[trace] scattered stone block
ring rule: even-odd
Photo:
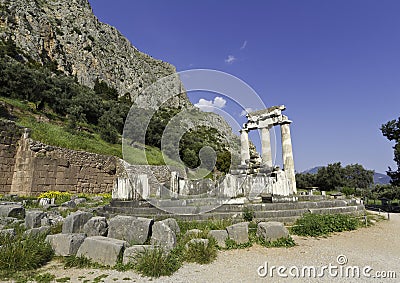
[[[50,232],[50,227],[48,226],[40,226],[42,227],[37,227],[29,229],[24,232],[25,235],[38,236],[41,234],[49,234]]]
[[[4,226],[8,225],[12,223],[17,223],[19,220],[17,218],[13,217],[0,217],[0,225]]]
[[[81,204],[86,203],[87,200],[84,198],[77,198],[73,200],[76,205],[77,205]]]
[[[123,255],[124,248],[129,244],[125,241],[111,238],[100,236],[95,236],[91,237],[87,237],[82,244],[77,252],[77,256],[83,256],[103,265],[114,266],[117,262],[118,258]]]
[[[125,249],[123,257],[123,264],[126,264],[132,261],[136,256],[139,253],[156,248],[155,246],[151,245],[134,245]]]
[[[177,237],[180,233],[180,229],[179,226],[177,222],[174,218],[167,218],[167,219],[160,221],[164,223],[171,228],[171,229],[175,234]]]
[[[93,218],[89,219],[83,227],[83,233],[85,233],[88,237],[93,236],[106,236],[108,231],[108,226],[107,221],[105,217],[91,217]]]
[[[76,255],[79,248],[84,241],[86,237],[85,234],[57,234],[53,235],[49,235],[46,237],[46,241],[48,241],[52,247],[56,255],[61,256],[65,256]]]
[[[62,233],[81,233],[83,229],[83,227],[89,219],[93,217],[93,214],[91,213],[80,211],[76,211],[65,218],[62,229]]]
[[[20,204],[10,204],[4,203],[6,204],[0,204],[0,217],[11,217],[15,218],[22,219],[25,217],[25,211],[24,207]]]
[[[217,241],[217,245],[220,247],[225,248],[226,246],[225,240],[228,238],[228,234],[226,230],[211,230],[210,232],[209,230],[208,236],[212,237]]]
[[[249,242],[248,233],[248,222],[243,222],[235,224],[227,227],[226,230],[230,239],[234,240],[237,244],[243,244]]]
[[[70,200],[70,201],[65,202],[61,204],[62,207],[75,208],[76,208],[77,205],[74,200]]]
[[[200,243],[204,245],[204,247],[207,247],[209,243],[209,240],[207,239],[193,238],[195,239],[191,239],[185,246],[187,250],[191,244],[192,245],[198,244]]]
[[[91,200],[94,202],[99,202],[103,201],[103,197],[101,196],[93,196],[95,197],[91,197]]]
[[[171,250],[175,247],[177,243],[176,236],[174,232],[168,225],[161,221],[160,221],[153,223],[152,230],[152,234],[151,239],[150,241],[152,245],[157,245],[159,246],[166,251],[170,251]]]
[[[192,230],[187,230],[185,234],[185,236],[193,235],[197,235],[196,236],[201,233],[202,233],[202,230],[196,229],[190,229]]]
[[[109,220],[108,235],[109,238],[112,238],[126,241],[132,245],[137,244],[143,244],[148,239],[150,232],[150,228],[154,220],[140,217],[126,216],[121,216],[119,215],[114,217]]]
[[[42,226],[42,219],[46,217],[46,214],[42,211],[28,211],[26,212],[25,221],[25,225],[27,229],[37,228],[41,226]]]
[[[262,222],[258,223],[257,230],[257,236],[262,238],[266,241],[274,241],[280,238],[286,237],[290,236],[289,235],[288,229],[283,225],[285,224],[278,222],[274,222],[270,221],[272,222]]]

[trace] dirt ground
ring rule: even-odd
[[[390,220],[382,221],[371,227],[358,229],[354,231],[338,233],[326,238],[309,238],[293,236],[297,246],[290,248],[265,248],[257,245],[247,249],[224,251],[220,251],[216,261],[208,265],[186,264],[172,276],[154,279],[142,277],[134,272],[119,272],[112,270],[84,269],[63,269],[62,265],[54,262],[44,268],[48,272],[54,274],[58,278],[70,277],[70,282],[91,282],[101,275],[103,279],[97,282],[209,282],[400,282],[400,214],[390,214]],[[395,272],[397,279],[375,278],[381,271],[381,275],[392,276],[391,271]],[[357,270],[360,270],[360,278],[353,278],[353,273],[357,276]],[[312,271],[314,266],[316,273],[315,277]],[[280,275],[278,271],[278,266],[283,266],[280,270]],[[266,265],[269,272],[265,275]],[[350,274],[350,278],[346,278],[346,274]],[[371,276],[366,278],[363,273]],[[276,267],[271,273],[272,266]],[[307,273],[311,270],[311,276]],[[258,273],[265,276],[261,277]]]

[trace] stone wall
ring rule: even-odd
[[[2,120],[0,118],[0,193],[2,194],[10,192],[12,183],[13,175],[13,171],[15,163],[15,156],[17,152],[18,145],[18,141],[20,140],[23,129],[17,126],[13,122]]]
[[[67,191],[73,193],[96,193],[111,192],[118,176],[127,177],[126,172],[136,175],[148,174],[149,178],[149,186],[153,195],[158,191],[158,184],[169,184],[171,174],[170,170],[179,171],[179,176],[186,177],[185,171],[164,166],[155,166],[135,165],[127,166],[128,170],[125,170],[126,163],[116,157],[97,154],[51,146],[30,139],[29,130],[17,126],[14,122],[0,119],[0,194],[37,195],[46,191]]]
[[[10,121],[0,120],[0,194],[37,195],[48,190],[67,191],[74,193],[84,192],[93,193],[111,192],[117,175],[124,171],[119,158],[80,151],[71,150],[47,145],[34,141],[29,138],[29,130],[21,128]]]
[[[72,193],[98,193],[111,192],[117,173],[117,169],[119,165],[119,160],[115,157],[96,154],[80,151],[76,151],[63,148],[53,147],[23,137],[20,142],[20,146],[16,156],[16,161],[13,182],[11,189],[11,193],[16,194],[29,194],[36,195],[48,190],[68,191]]]

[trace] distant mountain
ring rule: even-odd
[[[375,172],[373,177],[374,183],[375,184],[389,184],[391,179],[391,178],[385,174]],[[310,169],[304,170],[306,171],[300,172],[305,174],[307,174],[305,173],[316,174],[317,173],[319,169],[323,167],[324,166],[317,166]]]
[[[390,177],[385,174],[379,173],[375,173],[374,176],[374,184],[389,184],[391,179]]]
[[[314,167],[310,169],[308,169],[300,173],[306,174],[308,173],[312,174],[316,174],[320,168],[325,167],[323,166],[317,166],[315,167]]]

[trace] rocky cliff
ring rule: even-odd
[[[12,39],[21,50],[30,56],[35,61],[42,63],[55,62],[57,69],[69,75],[76,76],[79,82],[90,87],[94,86],[94,81],[98,78],[106,82],[118,90],[120,96],[128,94],[133,98],[149,85],[163,77],[176,73],[175,67],[168,63],[153,58],[141,52],[136,48],[117,30],[111,26],[100,22],[95,16],[87,0],[0,0],[0,39]],[[174,100],[174,106],[186,107],[191,105],[184,93],[180,98]],[[180,82],[174,87],[182,92],[185,92]],[[148,97],[146,102],[151,105],[152,99]]]
[[[185,91],[174,66],[143,53],[136,48],[115,28],[99,21],[93,13],[88,0],[0,0],[0,40],[7,40],[11,39],[26,56],[25,60],[33,60],[44,65],[49,64],[68,75],[75,76],[79,82],[86,86],[93,87],[95,80],[100,79],[116,89],[120,96],[128,95],[137,103],[139,107],[152,108],[159,106],[166,97],[170,98],[166,106],[188,108],[193,107],[186,95]],[[203,113],[202,125],[216,128],[230,140],[238,142],[238,137],[232,133],[231,128],[221,116],[213,113]],[[149,88],[153,83],[166,76],[170,78]],[[179,92],[180,96],[174,96]]]

